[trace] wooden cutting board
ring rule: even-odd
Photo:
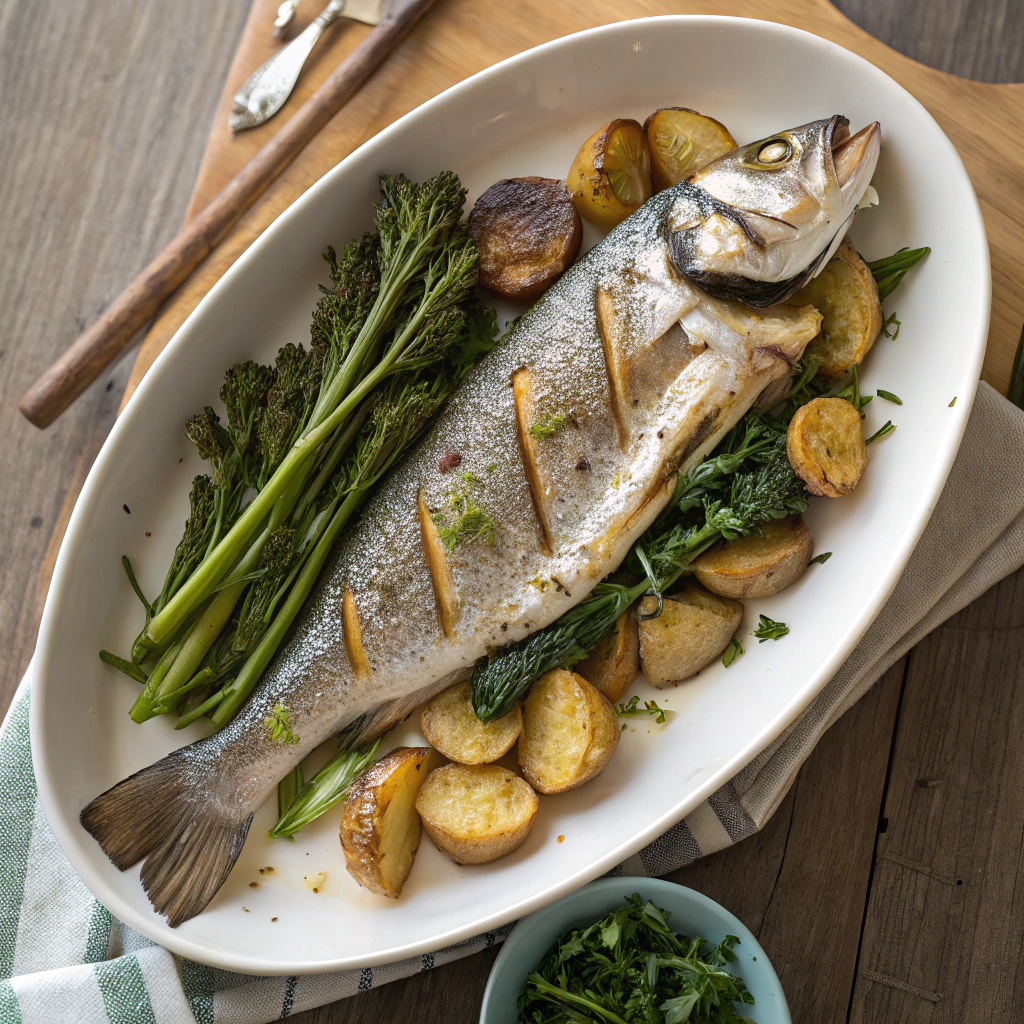
[[[562,0],[440,0],[365,86],[276,181],[158,315],[140,348],[125,395],[125,402],[159,352],[213,284],[275,218],[336,163],[396,119],[467,76],[533,46],[576,31],[631,18],[665,14],[725,14],[765,19],[805,29],[863,56],[899,82],[929,110],[958,149],[981,201],[991,250],[994,294],[990,338],[982,377],[1005,392],[1024,312],[1024,85],[978,83],[930,69],[894,51],[857,27],[825,0]],[[368,26],[345,21],[328,31],[306,66],[295,93],[282,112],[261,127],[233,137],[225,125],[231,98],[246,77],[281,44],[269,32],[279,0],[255,0],[227,81],[187,216],[201,209],[284,122],[370,30]],[[294,28],[298,32],[321,9],[317,0],[304,0]],[[936,209],[936,218],[956,216],[956,210]]]

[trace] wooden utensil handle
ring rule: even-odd
[[[195,269],[251,205],[318,132],[352,96],[432,4],[435,0],[395,0],[383,19],[310,98],[188,226],[166,246],[101,315],[33,385],[18,404],[22,414],[37,427],[47,427],[76,399],[156,312],[160,305]]]

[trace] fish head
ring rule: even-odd
[[[675,269],[712,296],[763,308],[783,301],[819,271],[839,246],[870,183],[879,155],[881,131],[877,121],[851,136],[847,117],[838,115],[775,134],[722,155],[678,185],[667,225],[668,252]]]

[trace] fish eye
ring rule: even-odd
[[[757,159],[760,164],[779,165],[789,161],[793,153],[793,149],[788,140],[777,138],[765,142],[757,152]]]

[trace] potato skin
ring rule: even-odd
[[[483,287],[516,301],[533,302],[576,260],[582,240],[582,223],[571,192],[560,180],[536,177],[501,179],[485,191],[477,201],[468,219],[469,229],[480,251],[479,282]]]
[[[380,895],[397,899],[411,868],[420,840],[421,828],[414,804],[419,790],[431,772],[443,762],[443,758],[430,747],[399,747],[372,764],[350,787],[341,818],[340,837],[348,871],[359,884]],[[389,812],[394,816],[384,821]]]
[[[693,564],[697,580],[714,594],[736,599],[774,596],[798,580],[805,572],[813,550],[813,539],[801,516],[768,522],[763,528],[764,537],[753,534],[720,544],[701,555]]]
[[[577,209],[584,218],[599,227],[612,228],[638,209],[653,193],[650,175],[650,159],[646,136],[641,125],[634,120],[616,119],[605,125],[584,142],[573,161],[566,179]],[[625,136],[636,149],[639,192],[636,202],[625,202],[616,195],[610,179],[606,158],[610,146],[618,135]]]
[[[743,606],[737,601],[711,593],[694,580],[688,580],[682,590],[663,599],[663,613],[655,618],[642,619],[639,624],[641,663],[649,681],[657,688],[689,678],[714,661],[725,649],[742,621]],[[657,610],[657,600],[648,596],[640,603],[641,614],[651,614]]]
[[[453,763],[436,770],[423,786],[417,798],[416,807],[427,833],[436,846],[458,864],[481,864],[496,860],[514,851],[526,840],[532,828],[539,804],[537,796],[530,786],[512,772],[495,765],[462,765]]]
[[[561,793],[578,787],[591,780],[605,768],[618,742],[620,729],[614,707],[601,693],[581,676],[563,669],[556,669],[546,674],[534,683],[523,706],[523,729],[518,748],[519,763],[524,777],[534,789],[543,794]]]
[[[848,239],[844,239],[836,253],[819,275],[805,285],[788,300],[790,304],[815,306],[823,315],[821,333],[809,343],[805,356],[820,359],[820,372],[826,376],[837,378],[847,375],[855,365],[859,365],[873,345],[882,328],[883,320],[877,285],[871,272]]]
[[[631,607],[620,615],[610,633],[587,658],[575,665],[574,671],[583,677],[612,703],[620,700],[639,675],[639,640],[635,609]]]
[[[484,723],[477,718],[472,705],[472,683],[468,681],[450,687],[438,694],[425,705],[420,716],[421,731],[432,746],[450,760],[465,764],[481,764],[496,761],[514,745],[522,730],[522,713],[518,704],[506,715],[496,721]]]
[[[867,465],[868,460],[861,415],[848,400],[840,398],[817,398],[799,408],[790,422],[787,432],[787,454],[793,470],[803,479],[810,493],[821,497],[840,497],[851,492],[858,484]]]

